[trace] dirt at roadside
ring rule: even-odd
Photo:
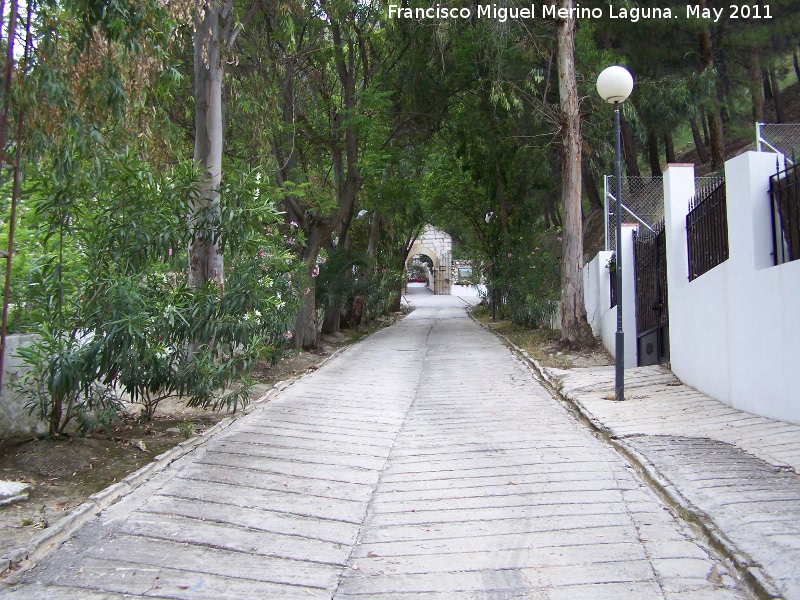
[[[593,348],[579,349],[569,349],[560,340],[560,332],[543,328],[535,329],[526,328],[505,320],[498,319],[496,323],[492,323],[488,310],[480,305],[471,311],[472,316],[490,329],[508,340],[526,352],[543,366],[564,369],[591,367],[610,365],[614,365],[614,360],[598,340]]]

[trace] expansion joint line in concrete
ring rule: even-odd
[[[367,520],[372,512],[377,491],[380,486],[388,464],[391,460],[398,440],[405,427],[408,415],[412,410],[418,399],[425,369],[425,363],[428,355],[430,336],[438,320],[434,318],[425,335],[425,344],[418,378],[414,386],[414,396],[407,406],[404,413],[402,423],[397,429],[385,461],[381,466],[380,472],[368,503],[354,543],[344,567],[341,571],[335,588],[330,598],[335,598],[347,572],[354,558],[354,554],[358,545],[360,545],[361,535]]]

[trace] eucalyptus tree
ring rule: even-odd
[[[562,339],[575,347],[590,346],[595,342],[586,317],[583,288],[582,270],[583,264],[583,241],[581,207],[582,185],[581,179],[582,153],[581,122],[578,89],[575,70],[575,19],[573,15],[574,4],[572,0],[559,0],[558,7],[567,13],[556,21],[558,82],[561,110],[563,250],[561,264],[561,321]]]
[[[17,302],[26,306],[29,321],[42,338],[23,354],[32,369],[29,379],[30,406],[48,420],[51,434],[59,434],[75,418],[87,429],[93,417],[112,418],[116,404],[116,391],[125,390],[133,400],[143,400],[148,418],[163,395],[176,393],[201,406],[235,406],[246,399],[250,384],[247,374],[258,359],[277,356],[293,312],[297,286],[290,281],[294,262],[284,253],[283,241],[268,233],[277,218],[259,173],[239,169],[227,177],[220,191],[226,202],[217,203],[218,217],[204,210],[204,232],[230,254],[229,284],[224,290],[215,285],[189,286],[186,267],[191,236],[185,220],[207,188],[198,186],[198,172],[187,156],[194,140],[172,135],[168,101],[180,96],[183,83],[171,52],[185,39],[180,34],[191,28],[191,17],[173,3],[96,3],[76,5],[47,3],[37,8],[35,41],[30,70],[15,99],[19,110],[26,112],[26,161],[21,225],[29,232],[27,288]]]
[[[311,3],[290,7],[281,6],[268,13],[258,27],[266,44],[265,76],[277,99],[275,127],[270,141],[276,180],[283,190],[287,229],[295,227],[304,233],[302,243],[297,243],[297,251],[305,263],[309,284],[304,303],[295,323],[294,342],[297,347],[316,348],[318,343],[314,280],[319,271],[317,260],[322,249],[336,229],[345,225],[342,236],[346,235],[346,225],[352,217],[356,197],[362,185],[361,163],[371,141],[371,117],[380,110],[383,101],[373,82],[376,71],[384,67],[392,50],[385,47],[378,24],[379,8],[377,3],[336,2]]]
[[[192,239],[189,249],[188,277],[191,286],[200,287],[210,281],[222,288],[224,284],[224,269],[220,238],[213,234],[213,223],[220,218],[220,189],[225,132],[223,120],[223,81],[226,63],[230,60],[239,34],[261,9],[261,2],[253,1],[242,7],[230,0],[195,0],[193,7],[194,108],[195,114],[194,161],[201,174],[201,186],[190,208],[189,225],[192,232]]]

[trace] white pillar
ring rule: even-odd
[[[772,246],[771,216],[769,200],[769,177],[775,174],[777,161],[782,161],[782,156],[770,153],[747,152],[726,162],[725,171],[729,233],[729,260],[741,264],[741,268],[757,270],[773,267]],[[736,202],[729,201],[736,197]]]
[[[666,241],[668,284],[668,290],[672,292],[674,281],[677,286],[681,281],[688,281],[688,256],[686,232],[686,219],[690,199],[695,196],[695,172],[693,164],[668,164],[664,172],[665,231]],[[671,293],[669,297],[669,307],[673,306]]]
[[[689,211],[689,200],[696,195],[693,165],[670,164],[664,172],[666,245],[667,259],[670,359],[672,371],[687,384],[719,398],[726,397],[730,384],[730,372],[727,357],[729,345],[728,315],[723,302],[727,287],[727,271],[725,265],[720,265],[691,282],[689,280],[686,217]]]
[[[624,357],[624,369],[634,368],[638,366],[637,349],[636,308],[635,281],[635,273],[633,233],[638,229],[638,225],[623,224],[621,244],[623,282],[622,280],[623,304]]]

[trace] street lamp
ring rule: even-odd
[[[633,88],[633,78],[629,71],[622,66],[614,65],[609,67],[602,71],[598,77],[596,85],[598,93],[605,101],[614,105],[615,145],[616,215],[616,284],[617,326],[615,341],[615,397],[618,402],[624,400],[624,338],[622,312],[622,280],[621,225],[622,199],[620,114],[619,105],[627,99]]]
[[[496,323],[495,279],[495,266],[494,257],[492,254],[493,246],[492,242],[491,227],[489,227],[490,257],[492,269],[491,282],[491,299],[490,297],[492,316],[492,323]],[[485,221],[489,226],[493,216],[493,212],[488,212],[485,217]]]

